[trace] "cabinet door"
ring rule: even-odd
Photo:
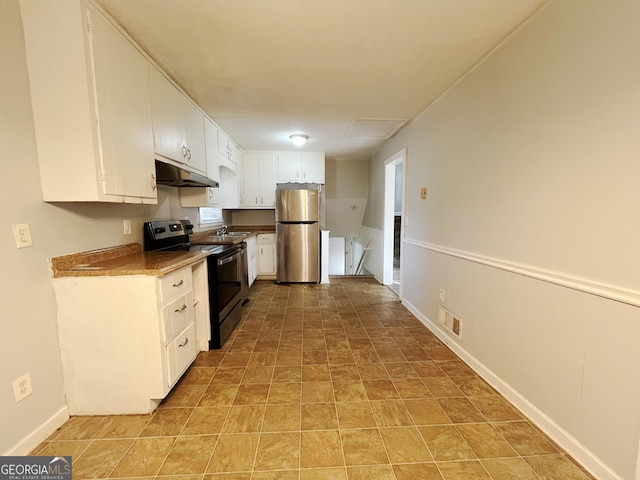
[[[182,374],[195,359],[197,354],[197,343],[195,325],[193,322],[187,327],[166,347],[166,357],[168,373],[167,378],[167,386],[170,387],[175,384]]]
[[[89,13],[91,25],[91,41],[96,90],[98,122],[102,151],[102,178],[104,193],[109,194],[148,198],[156,198],[154,178],[155,170],[148,80],[147,75],[147,61],[94,10],[90,8]]]
[[[325,184],[325,153],[301,153],[302,175],[302,182],[307,183]]]
[[[187,148],[187,152],[183,162],[193,169],[205,174],[206,170],[205,144],[204,121],[204,115],[187,99],[183,97],[184,104],[185,132],[185,143]]]
[[[235,209],[239,208],[239,197],[238,176],[233,172],[227,169],[220,169],[220,204],[223,209]]]
[[[154,152],[158,154],[178,162],[183,162],[186,151],[186,145],[184,123],[184,113],[185,109],[183,96],[164,76],[153,67],[149,65],[149,80],[151,96],[151,108],[153,124]]]
[[[277,181],[285,183],[294,183],[301,182],[301,156],[299,153],[291,152],[278,152],[277,167]]]
[[[246,208],[256,208],[260,206],[260,166],[261,160],[259,152],[245,152],[243,159],[243,206]]]
[[[248,285],[251,286],[255,280],[257,275],[257,245],[255,237],[251,237],[245,240],[247,247],[247,255],[248,277]]]
[[[275,275],[276,271],[275,248],[275,243],[262,243],[258,245],[258,275]]]
[[[260,200],[259,206],[263,208],[275,208],[275,193],[277,182],[277,165],[276,154],[273,152],[260,152],[259,174]]]
[[[205,140],[206,174],[206,176],[215,181],[220,182],[217,142],[217,129],[209,119],[204,118]]]

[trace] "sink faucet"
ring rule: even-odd
[[[218,229],[217,229],[216,233],[218,236],[223,235],[227,233],[227,229],[228,229],[227,225],[223,225]]]

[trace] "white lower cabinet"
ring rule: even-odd
[[[113,277],[74,277],[58,278],[53,280],[58,306],[59,335],[64,372],[66,401],[71,415],[131,414],[151,412],[169,392],[196,357],[200,346],[207,344],[209,332],[197,331],[208,323],[196,317],[196,312],[208,316],[208,308],[202,308],[206,299],[193,297],[201,297],[204,285],[193,285],[193,277],[203,282],[203,276],[195,273],[203,270],[203,261],[162,277],[136,275]]]
[[[276,276],[276,247],[275,234],[257,234],[257,241],[258,258],[257,263],[257,276],[272,278]]]
[[[248,284],[250,288],[257,277],[257,241],[255,235],[245,240],[247,247],[247,256],[248,280]]]

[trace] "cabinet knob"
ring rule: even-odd
[[[185,157],[187,156],[187,152],[188,150],[186,146],[184,144],[182,147],[182,156]]]
[[[180,308],[175,310],[175,313],[179,313],[184,311],[185,309],[186,311],[187,306],[188,305],[184,304]]]
[[[190,149],[187,149],[187,160],[191,160],[192,157]]]
[[[184,280],[181,279],[180,281],[174,284],[173,283],[173,287],[179,287],[184,284]]]
[[[153,173],[151,176],[151,185],[152,191],[155,191],[157,187],[156,177]]]

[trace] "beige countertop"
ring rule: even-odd
[[[163,276],[174,271],[197,262],[206,258],[209,254],[208,252],[190,251],[144,252],[139,244],[124,245],[52,258],[51,261],[54,278],[67,277],[112,276],[138,275]]]

